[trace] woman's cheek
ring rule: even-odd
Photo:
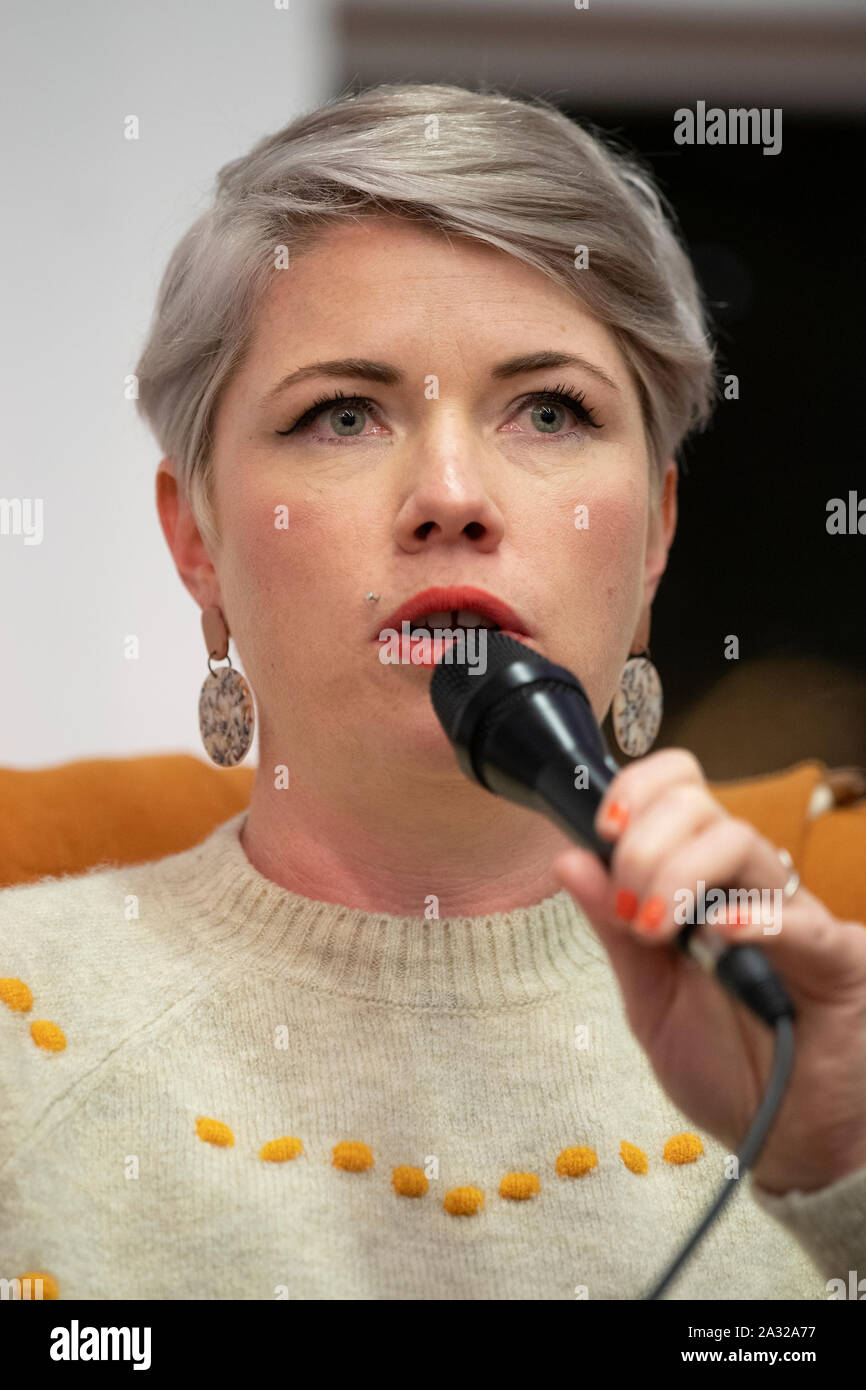
[[[304,641],[304,625],[311,620],[310,591],[321,569],[322,539],[311,532],[301,508],[275,497],[248,502],[237,500],[223,532],[223,543],[217,568],[222,604],[241,663],[254,686],[264,684],[275,669],[285,669],[287,655]]]
[[[594,591],[599,592],[602,588],[619,599],[624,613],[629,611],[642,592],[643,584],[643,566],[647,520],[646,499],[628,490],[613,495],[604,494],[593,501],[589,509],[589,523],[586,530],[576,530],[574,543],[577,557],[577,570],[593,581]]]
[[[571,616],[567,640],[572,657],[571,669],[583,680],[597,716],[601,717],[609,705],[641,611],[644,588],[644,561],[647,518],[647,497],[639,488],[627,487],[595,496],[587,504],[586,529],[575,529],[566,564],[567,573],[562,576],[562,593],[568,595],[567,609]]]

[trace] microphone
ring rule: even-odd
[[[609,752],[583,685],[571,671],[554,663],[504,632],[487,632],[487,671],[480,676],[463,662],[437,661],[429,690],[434,708],[465,775],[487,790],[547,816],[577,844],[593,852],[608,866],[615,846],[597,836],[593,820],[607,788],[620,770]],[[771,1027],[782,1017],[795,1018],[795,1009],[781,981],[764,954],[753,945],[731,945],[705,924],[689,924],[676,936],[677,945]]]

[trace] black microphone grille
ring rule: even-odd
[[[431,681],[430,694],[437,717],[450,737],[456,725],[456,721],[466,702],[475,692],[482,682],[516,660],[529,657],[538,662],[538,654],[516,639],[498,631],[487,630],[486,651],[486,671],[481,675],[471,674],[467,661],[440,661],[436,664]]]

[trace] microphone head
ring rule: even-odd
[[[484,675],[471,675],[466,662],[440,660],[435,666],[431,682],[430,693],[435,711],[447,735],[452,740],[462,713],[471,697],[493,676],[510,664],[521,659],[546,660],[516,639],[496,631],[488,631],[486,646],[487,666]]]
[[[468,748],[477,731],[487,722],[486,716],[502,705],[504,699],[525,698],[533,690],[543,686],[549,689],[565,687],[578,694],[588,707],[589,701],[581,683],[573,673],[510,636],[498,631],[489,631],[486,645],[486,669],[480,674],[465,661],[438,661],[431,680],[430,693],[434,709],[450,741],[458,747]]]
[[[617,768],[609,754],[584,687],[575,674],[503,632],[489,632],[486,649],[487,659],[483,672],[464,661],[437,661],[429,688],[433,706],[464,773],[487,790],[549,815],[569,834],[579,831],[578,842],[597,847],[590,817]],[[582,767],[591,791],[576,798],[575,770]],[[605,854],[606,846],[599,844],[597,852]]]

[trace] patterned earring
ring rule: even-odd
[[[659,674],[652,662],[648,647],[644,655],[630,657],[623,666],[612,706],[612,725],[617,744],[623,753],[632,758],[639,757],[646,753],[655,741],[661,724],[663,708],[662,685]]]
[[[242,761],[248,751],[252,741],[255,717],[251,692],[242,674],[233,668],[228,653],[228,631],[221,609],[216,605],[202,611],[202,625],[208,656],[209,674],[202,686],[199,701],[199,724],[203,744],[211,760],[220,766],[231,767]],[[228,666],[215,671],[210,662],[228,657]]]

